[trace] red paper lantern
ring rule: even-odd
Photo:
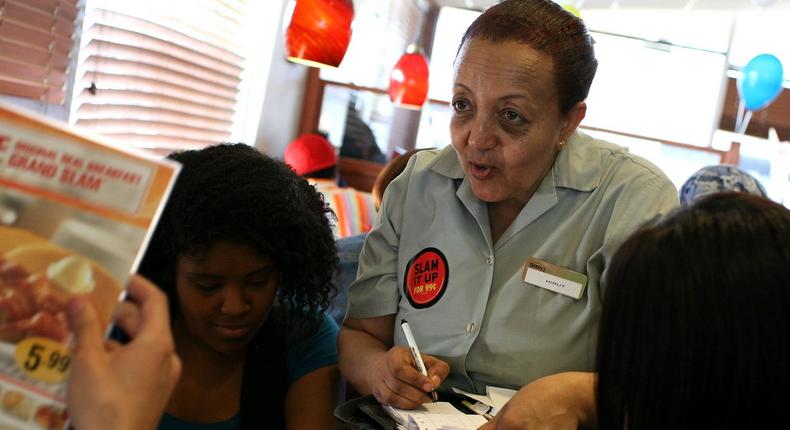
[[[288,60],[315,67],[337,67],[341,62],[344,56],[351,38],[351,26],[354,16],[353,0],[297,0],[289,26],[286,33],[286,47]]]
[[[429,82],[429,70],[427,57],[423,55],[416,45],[410,45],[406,52],[396,64],[391,73],[388,93],[392,102],[401,107],[413,109],[420,109],[427,97]]]

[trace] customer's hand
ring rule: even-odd
[[[93,306],[86,299],[78,297],[71,300],[68,307],[68,320],[75,334],[76,343],[73,353],[67,392],[67,407],[74,427],[78,430],[136,430],[155,429],[180,375],[181,363],[175,352],[169,321],[167,299],[161,291],[141,277],[134,275],[130,281],[127,292],[132,300],[123,301],[118,310],[117,322],[133,339],[125,345],[103,341],[102,325]]]
[[[433,356],[422,354],[422,358],[428,373],[427,377],[418,372],[414,366],[412,357],[409,349],[403,346],[395,346],[377,359],[368,377],[368,384],[372,389],[372,393],[380,403],[404,409],[413,409],[424,403],[431,402],[430,391],[438,387],[449,373],[449,364]]]
[[[547,376],[534,381],[520,389],[496,416],[478,430],[567,430],[581,428],[595,428],[597,420],[595,409],[595,373],[567,372]]]

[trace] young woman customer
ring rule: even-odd
[[[332,428],[338,375],[336,343],[337,325],[324,314],[333,291],[332,280],[337,264],[334,241],[326,213],[328,209],[315,189],[282,163],[265,156],[249,146],[224,144],[168,156],[184,165],[139,270],[166,292],[170,303],[172,329],[176,350],[183,364],[182,373],[158,429],[305,429]]]

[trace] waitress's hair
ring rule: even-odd
[[[170,302],[172,315],[178,314],[178,298],[175,286],[175,274],[178,258],[184,256],[199,256],[220,241],[251,247],[261,255],[272,259],[278,276],[277,299],[270,317],[276,320],[280,332],[288,338],[297,339],[313,331],[319,324],[334,292],[332,280],[337,269],[338,259],[328,217],[329,209],[319,192],[284,163],[273,159],[245,144],[219,144],[202,149],[173,153],[167,157],[182,163],[182,168],[138,271],[165,291]]]
[[[726,429],[771,428],[788,425],[790,398],[790,210],[767,199],[750,194],[727,192],[704,197],[690,206],[676,212],[655,226],[644,228],[632,235],[614,255],[607,273],[597,357],[599,427],[603,429]]]
[[[506,0],[487,9],[466,30],[459,47],[459,53],[470,39],[489,40],[493,42],[513,41],[522,43],[552,58],[555,86],[558,96],[560,112],[565,114],[577,103],[586,100],[597,69],[597,61],[594,54],[593,40],[581,19],[568,12],[552,0]]]

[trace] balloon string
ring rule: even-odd
[[[738,106],[738,110],[736,116],[735,128],[734,129],[737,133],[740,129],[743,121],[745,107],[745,103],[743,99],[741,99]]]
[[[744,118],[741,125],[739,131],[737,132],[744,135],[747,128],[752,116],[752,112],[751,110],[747,110],[744,116]]]

